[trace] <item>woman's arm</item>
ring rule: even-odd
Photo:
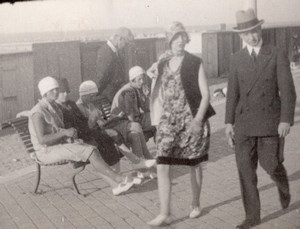
[[[156,62],[154,63],[153,63],[151,67],[146,71],[148,72],[146,72],[148,76],[152,79],[158,78],[157,77],[158,73],[157,71],[157,67],[158,63]]]
[[[198,80],[201,96],[202,94],[202,99],[197,113],[195,117],[196,120],[202,122],[205,115],[207,111],[209,105],[210,99],[210,94],[206,76],[203,66],[203,64],[201,64],[199,69],[198,76]]]
[[[41,145],[45,145],[49,146],[54,145],[59,143],[63,138],[68,137],[70,138],[76,135],[76,131],[74,128],[66,129],[61,129],[59,132],[51,134],[45,134],[45,130],[44,128],[45,122],[42,115],[38,113],[36,113],[32,115],[32,120],[33,124],[38,140]]]
[[[195,134],[199,133],[202,127],[203,121],[209,105],[210,97],[209,89],[206,77],[203,66],[201,63],[198,74],[198,80],[201,96],[202,94],[202,98],[199,106],[198,111],[193,120],[190,126],[189,132],[191,132]]]

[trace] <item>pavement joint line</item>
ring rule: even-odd
[[[11,173],[7,174],[3,176],[0,176],[0,184],[2,184],[8,182],[8,181],[16,179],[20,177],[28,174],[35,171],[36,167],[35,165],[31,165],[33,166],[26,167],[19,170],[17,170]]]

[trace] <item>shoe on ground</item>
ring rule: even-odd
[[[280,191],[279,190],[280,202],[283,210],[284,209],[288,208],[289,205],[291,200],[291,196],[290,193],[287,193],[287,194]]]
[[[126,175],[125,181],[120,183],[119,183],[117,187],[112,189],[112,192],[114,196],[117,196],[127,191],[131,188],[133,187],[134,183],[134,179],[130,182],[129,183],[128,178]]]
[[[152,179],[156,179],[157,178],[157,174],[153,172],[150,172],[149,174],[149,178]]]
[[[201,215],[202,209],[199,207],[193,207],[193,208],[189,215],[189,218],[193,219],[199,217]]]
[[[144,173],[139,171],[137,173],[137,178],[144,179],[145,177]]]
[[[147,222],[148,225],[155,226],[166,226],[171,224],[172,222],[172,220],[170,216],[160,215],[159,214],[156,218],[151,221]]]
[[[133,183],[136,185],[140,185],[142,183],[142,179],[137,177],[134,177],[133,179]]]
[[[144,161],[145,167],[150,168],[156,165],[156,159],[149,159]]]
[[[248,229],[256,226],[260,224],[261,223],[260,219],[258,220],[244,220],[240,225],[236,226],[236,229]]]
[[[157,174],[152,172],[142,172],[138,171],[137,174],[137,178],[143,179],[147,178],[147,177],[151,179],[155,179],[157,178]]]

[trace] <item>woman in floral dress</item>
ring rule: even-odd
[[[167,37],[169,44],[170,50],[163,54],[157,62],[147,72],[152,79],[151,107],[151,117],[152,125],[157,125],[157,159],[158,185],[160,201],[160,214],[153,220],[147,223],[154,226],[159,226],[171,223],[170,212],[171,186],[170,165],[190,165],[192,196],[192,210],[189,215],[190,218],[196,218],[201,214],[200,201],[200,194],[202,182],[202,169],[200,163],[208,160],[208,155],[210,131],[208,118],[215,114],[214,110],[209,103],[210,98],[209,94],[209,90],[201,59],[185,51],[185,46],[189,41],[189,37],[182,23],[178,22],[173,22],[167,32]]]

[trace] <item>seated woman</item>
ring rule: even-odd
[[[88,144],[96,146],[100,152],[102,157],[107,164],[111,166],[114,165],[115,168],[119,169],[119,162],[121,156],[115,145],[114,139],[109,136],[104,130],[97,126],[94,128],[89,128],[88,120],[81,112],[74,101],[69,100],[68,95],[70,91],[69,85],[67,79],[64,78],[59,80],[59,95],[56,101],[63,114],[63,121],[66,128],[75,128],[77,131],[78,137]],[[139,164],[139,166],[143,167],[147,167],[154,163],[150,160],[146,160],[138,157],[132,153],[128,149],[125,153],[124,147],[122,151],[129,160],[135,164]]]
[[[62,113],[55,102],[58,96],[58,90],[59,86],[57,81],[53,78],[48,76],[42,79],[38,84],[38,88],[42,97],[32,109],[29,118],[29,130],[34,149],[38,160],[39,160],[43,163],[54,163],[63,160],[81,161],[85,162],[89,160],[90,162],[99,173],[111,187],[113,195],[118,195],[129,190],[138,179],[127,176],[122,176],[114,171],[105,163],[96,147],[83,143],[78,138],[76,128],[65,128],[63,121]]]
[[[153,159],[147,147],[143,132],[139,123],[129,121],[128,119],[121,119],[116,126],[113,127],[113,129],[122,136],[123,142],[127,143],[132,148],[132,152],[139,157],[147,159]],[[98,88],[95,82],[88,80],[90,81],[84,81],[80,86],[79,91],[80,97],[78,101],[77,100],[77,105],[79,109],[86,118],[88,118],[88,124],[90,128],[95,128],[96,125],[101,126],[105,125],[105,121],[103,120],[101,111],[97,108],[95,106],[92,102],[94,97],[98,94]]]

